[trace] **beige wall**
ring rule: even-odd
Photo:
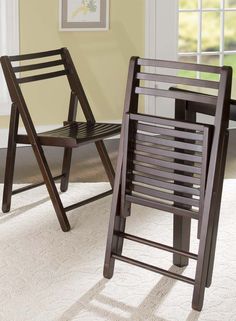
[[[110,27],[109,31],[96,32],[58,32],[58,0],[19,0],[20,6],[20,43],[21,53],[48,50],[61,47],[68,47],[75,62],[83,84],[91,105],[98,120],[112,120],[121,119],[126,81],[128,64],[129,59],[131,55],[144,55],[144,0],[110,0]],[[48,80],[39,86],[42,92],[37,92],[38,83],[31,84],[31,90],[25,89],[27,96],[27,100],[32,107],[33,117],[38,124],[43,124],[44,114],[43,107],[45,104],[48,112],[47,120],[47,124],[55,124],[60,123],[66,116],[64,109],[64,105],[68,103],[67,91],[63,81],[59,79],[59,84],[49,89],[50,84]],[[2,117],[0,119],[0,127],[7,127],[9,117]],[[50,106],[56,106],[56,109],[50,109]],[[57,99],[55,94],[59,94]]]

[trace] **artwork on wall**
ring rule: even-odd
[[[59,19],[60,23],[60,31],[74,31],[78,30],[83,31],[90,31],[108,30],[109,24],[109,0],[60,0],[60,15]]]

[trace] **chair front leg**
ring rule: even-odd
[[[107,150],[103,141],[98,141],[96,142],[95,143],[96,147],[99,154],[104,167],[106,173],[110,182],[112,189],[114,185],[115,174],[111,161],[108,154]]]

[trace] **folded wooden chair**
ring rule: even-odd
[[[119,133],[121,126],[117,124],[101,123],[96,122],[83,88],[68,50],[64,48],[56,50],[15,56],[1,56],[1,63],[9,91],[12,102],[10,121],[9,135],[4,184],[3,200],[2,209],[4,213],[10,210],[12,195],[45,184],[50,196],[60,224],[63,231],[68,231],[70,227],[66,212],[112,193],[114,178],[114,171],[109,157],[104,144],[103,139]],[[37,133],[21,88],[23,84],[62,76],[66,76],[71,90],[68,118],[64,123],[62,127],[43,133]],[[61,184],[60,188],[62,192],[67,191],[71,163],[72,149],[81,145],[90,143],[95,143],[97,150],[99,154],[112,188],[108,191],[64,208],[55,185],[54,180],[61,179]],[[32,147],[43,177],[43,182],[12,191],[16,148],[16,144],[30,144]],[[43,146],[56,146],[64,148],[64,156],[61,175],[53,177],[44,154]],[[77,107],[79,102],[86,120],[83,122],[76,122]],[[19,118],[22,119],[26,132],[24,135],[18,133]],[[45,119],[47,116],[47,110],[45,105]]]
[[[215,222],[219,212],[227,145],[227,129],[229,118],[229,111],[232,71],[230,67],[218,67],[133,57],[130,62],[123,120],[110,219],[105,259],[104,274],[105,278],[111,278],[114,271],[115,260],[126,262],[194,285],[192,308],[198,310],[202,309],[205,287],[209,285],[207,281],[211,272],[211,258],[214,254],[215,246],[212,242],[216,227]],[[140,113],[138,109],[140,95],[148,95],[198,103],[207,103],[215,106],[216,111],[214,125],[202,124],[191,121],[191,115],[182,120],[159,117]],[[125,232],[126,219],[132,211],[132,203],[168,212],[174,214],[174,226],[173,247],[134,235]],[[195,278],[183,276],[126,256],[122,255],[124,239],[174,253],[174,265],[184,265],[181,258],[197,260]],[[190,229],[184,230],[186,221],[188,228],[190,219],[198,220],[198,235],[200,239],[198,253],[189,252],[189,238]],[[219,81],[194,79],[191,75],[197,72],[203,72],[207,75],[219,74]],[[197,92],[184,92],[168,90],[168,86],[175,84]],[[204,94],[204,89],[210,89],[216,91],[216,96]],[[175,76],[182,70],[190,72],[190,76]],[[152,72],[147,72],[146,67],[152,68]],[[168,84],[163,88],[162,83]]]

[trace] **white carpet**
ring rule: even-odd
[[[111,196],[70,212],[69,217],[73,229],[68,233],[63,233],[60,229],[52,207],[44,187],[14,196],[11,214],[1,214],[0,220],[0,321],[94,321],[101,320],[124,321],[198,321],[236,321],[236,180],[225,181],[213,282],[212,286],[206,290],[204,306],[202,313],[190,310],[193,286],[167,278],[154,273],[119,262],[116,263],[114,277],[110,280],[105,280],[102,275],[107,230],[110,208]],[[136,206],[134,210],[135,214],[128,220],[128,232],[171,244],[172,215]],[[127,242],[125,254],[131,254],[135,258],[140,257],[143,261],[169,268],[171,265],[171,255],[158,250]],[[88,184],[70,184],[69,192],[63,195],[64,203],[69,204],[86,196],[104,190],[106,183]],[[194,266],[190,265],[183,273],[193,277]],[[172,272],[177,268],[171,267]]]

